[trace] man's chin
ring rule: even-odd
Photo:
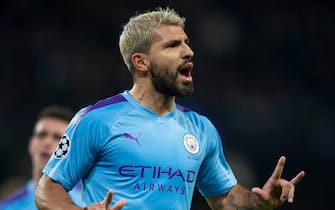
[[[41,168],[44,168],[47,163],[48,163],[49,159],[50,158],[46,159],[43,159],[41,160],[39,165],[40,165]]]
[[[184,88],[178,91],[175,95],[177,97],[183,97],[192,95],[194,91],[193,86],[191,87]]]
[[[191,93],[183,94],[174,95],[177,96],[175,97],[181,98],[185,97],[190,96],[192,95],[192,91]]]

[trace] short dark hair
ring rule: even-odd
[[[51,105],[42,109],[39,113],[37,119],[37,121],[44,118],[50,117],[55,118],[66,121],[66,122],[70,122],[74,114],[70,108],[60,105]]]

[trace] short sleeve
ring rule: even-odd
[[[237,184],[237,181],[224,155],[223,150],[221,139],[216,129],[210,121],[206,127],[208,128],[207,133],[206,131],[207,141],[206,156],[200,168],[196,184],[198,188],[200,193],[204,196],[214,196],[221,195],[229,191],[233,186]]]
[[[80,114],[79,112],[71,122],[66,131],[52,157],[43,170],[43,173],[64,187],[68,191],[72,189],[89,171],[98,157],[102,147],[104,138],[108,133],[107,129],[103,129],[106,127],[100,125],[101,123],[99,120],[91,118],[89,114],[86,115],[80,119],[76,119]]]

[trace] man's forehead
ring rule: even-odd
[[[67,126],[67,122],[64,121],[60,119],[50,117],[46,117],[39,120],[38,121],[35,125],[34,131],[40,131],[46,128],[54,129],[58,129],[60,126],[65,127],[63,126]],[[60,125],[58,126],[54,125],[57,124],[56,123]]]
[[[153,42],[161,41],[166,40],[181,40],[188,39],[188,37],[183,28],[179,26],[171,25],[161,25],[154,29],[153,38]]]

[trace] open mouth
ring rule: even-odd
[[[46,152],[42,152],[40,155],[41,159],[46,160],[46,161],[50,159],[51,155],[51,154]]]
[[[183,65],[179,71],[179,74],[184,77],[184,78],[188,80],[192,80],[191,72],[193,68],[193,63],[191,62],[187,62],[187,63]]]

